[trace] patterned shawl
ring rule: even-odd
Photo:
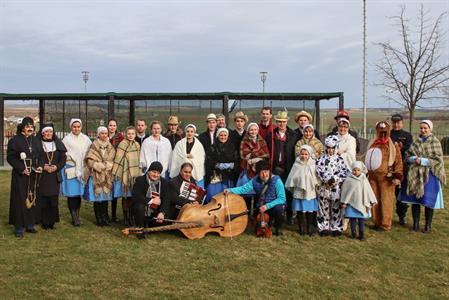
[[[87,181],[91,175],[93,179],[94,189],[94,194],[97,196],[102,193],[107,194],[111,192],[113,184],[113,180],[112,171],[113,161],[115,154],[115,149],[109,141],[104,142],[97,139],[92,143],[90,148],[85,158],[84,163],[84,182],[88,182]],[[99,171],[93,166],[102,166],[104,171]]]
[[[248,164],[249,159],[257,158],[261,158],[269,160],[269,150],[266,141],[259,135],[254,142],[249,136],[248,131],[244,137],[241,144],[240,148],[241,166],[242,170],[247,170],[249,179],[256,175],[255,169],[255,165]]]
[[[306,145],[308,145],[312,147],[315,151],[314,155],[313,153],[313,158],[315,159],[319,158],[324,151],[324,149],[323,145],[319,139],[315,137],[311,137],[313,138],[309,140],[303,137],[302,139],[298,140],[298,141],[295,146],[295,156],[298,157],[300,152],[301,146]]]
[[[430,166],[424,166],[413,164],[409,165],[407,193],[409,195],[416,195],[417,198],[421,198],[424,194],[424,186],[427,182],[429,178],[429,171],[431,170],[434,175],[439,179],[442,184],[446,184],[445,170],[444,169],[443,153],[440,141],[434,136],[430,135],[423,141],[420,137],[415,141],[407,152],[407,157],[414,156],[430,159]]]
[[[123,191],[125,195],[131,190],[137,177],[140,176],[140,172],[141,170],[139,166],[140,146],[138,142],[125,139],[120,142],[116,150],[116,154],[114,159],[114,163],[112,173],[115,179],[121,181]]]

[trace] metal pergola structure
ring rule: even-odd
[[[67,100],[79,100],[80,107],[84,104],[87,118],[88,105],[88,101],[93,100],[100,100],[107,101],[107,118],[111,118],[115,116],[115,101],[129,101],[128,122],[130,125],[135,123],[136,115],[136,101],[151,100],[170,100],[175,99],[179,101],[190,101],[194,100],[205,101],[219,101],[221,104],[221,111],[228,120],[229,100],[264,100],[275,101],[279,100],[284,101],[314,101],[314,108],[315,112],[314,121],[316,129],[320,131],[320,101],[338,98],[338,109],[344,109],[344,96],[343,92],[322,93],[237,93],[230,92],[211,93],[111,93],[69,93],[35,94],[14,94],[0,93],[0,116],[4,121],[4,101],[11,100],[32,100],[39,101],[39,118],[40,122],[45,122],[46,108],[45,101],[56,100],[62,101],[63,105]],[[4,122],[0,122],[0,140],[4,142]],[[4,146],[0,147],[0,165],[4,166]]]

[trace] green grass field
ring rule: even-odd
[[[7,222],[10,182],[10,173],[3,170],[0,174],[1,199],[0,204],[0,299],[112,299],[127,298],[148,299],[152,298],[173,299],[238,298],[269,299],[331,298],[438,299],[449,298],[449,212],[445,210],[436,211],[434,218],[433,233],[427,234],[411,232],[408,227],[401,227],[395,222],[392,232],[378,232],[367,229],[367,240],[362,242],[344,237],[334,238],[300,237],[293,228],[287,228],[282,238],[258,239],[250,232],[229,240],[211,234],[200,240],[188,240],[179,232],[156,233],[143,240],[122,236],[119,225],[107,228],[99,228],[94,225],[93,208],[84,203],[81,213],[84,225],[77,229],[70,225],[65,199],[60,200],[61,221],[56,230],[46,231],[40,229],[36,235],[27,234],[22,240],[15,238]],[[446,161],[446,171],[449,170],[449,161]],[[449,190],[446,186],[445,195],[449,195]]]

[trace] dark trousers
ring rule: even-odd
[[[58,196],[40,196],[39,200],[39,204],[41,217],[41,223],[44,228],[53,228],[54,224],[58,221],[57,219],[59,214],[58,213]]]
[[[364,230],[364,226],[365,220],[364,218],[351,218],[349,219],[350,221],[351,231],[353,234],[354,235],[357,231],[357,224],[358,222],[359,234],[363,234]]]
[[[396,212],[400,220],[403,219],[405,219],[407,210],[408,210],[408,205],[405,203],[399,202],[401,201],[396,200]],[[396,187],[395,193],[396,199],[398,199],[398,197],[400,193],[400,188],[398,187]]]
[[[131,213],[134,219],[135,225],[137,227],[145,227],[145,209],[147,205],[147,204],[141,202],[135,201],[130,208],[131,208]]]
[[[273,226],[277,229],[282,229],[283,222],[284,216],[284,205],[281,204],[277,205],[266,211],[268,213]]]

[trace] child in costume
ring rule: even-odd
[[[359,231],[358,240],[364,240],[364,223],[365,219],[370,218],[373,205],[377,203],[377,200],[366,176],[367,170],[363,162],[359,161],[354,161],[351,166],[352,172],[349,173],[342,186],[341,193],[341,197],[340,197],[342,206],[345,210],[345,217],[350,219],[351,233],[351,238],[357,238],[357,222],[358,224]]]

